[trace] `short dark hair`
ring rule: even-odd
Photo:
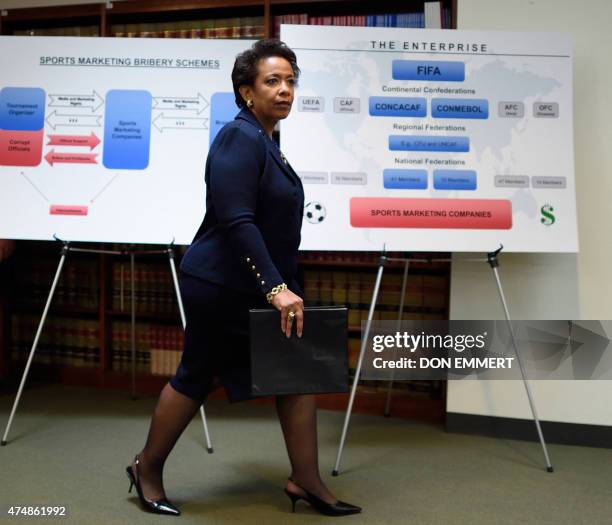
[[[296,80],[298,79],[300,72],[297,62],[295,53],[283,42],[275,38],[258,40],[248,49],[237,55],[231,75],[236,104],[240,108],[247,106],[238,89],[244,85],[253,86],[256,77],[258,73],[257,65],[260,60],[271,57],[280,57],[286,59],[291,65]]]

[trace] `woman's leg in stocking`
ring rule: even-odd
[[[276,405],[292,469],[291,478],[300,486],[327,502],[332,503],[337,501],[320,478],[318,459],[316,406],[316,398],[312,395],[289,395],[276,397]],[[299,493],[300,489],[290,482],[287,487],[294,493]]]
[[[145,497],[149,500],[158,500],[166,497],[163,485],[163,469],[165,461],[180,436],[198,410],[200,405],[192,399],[178,392],[168,383],[162,390],[152,418],[146,443],[144,449],[138,454],[139,462],[137,469],[139,480]]]

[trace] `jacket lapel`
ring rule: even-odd
[[[280,149],[273,144],[268,145],[268,150],[273,158],[281,169],[285,175],[286,175],[295,183],[302,183],[299,177],[284,157],[281,157],[281,153]]]
[[[269,153],[276,162],[286,176],[288,176],[293,183],[297,183],[301,185],[301,181],[299,177],[287,161],[282,159],[280,150],[271,139],[265,141]],[[243,108],[235,118],[245,120],[257,128],[260,132],[266,134],[259,122],[249,109]]]

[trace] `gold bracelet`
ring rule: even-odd
[[[289,288],[288,287],[285,283],[282,283],[272,288],[271,291],[266,294],[266,298],[268,303],[272,303],[272,301],[275,295],[276,295],[282,291],[283,291]]]

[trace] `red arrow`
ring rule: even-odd
[[[47,145],[60,146],[89,146],[91,151],[102,141],[98,138],[93,131],[89,136],[63,135],[48,135],[49,141]]]
[[[56,153],[52,149],[45,157],[48,163],[52,166],[56,163],[69,163],[92,164],[97,164],[95,158],[98,154],[61,153]]]

